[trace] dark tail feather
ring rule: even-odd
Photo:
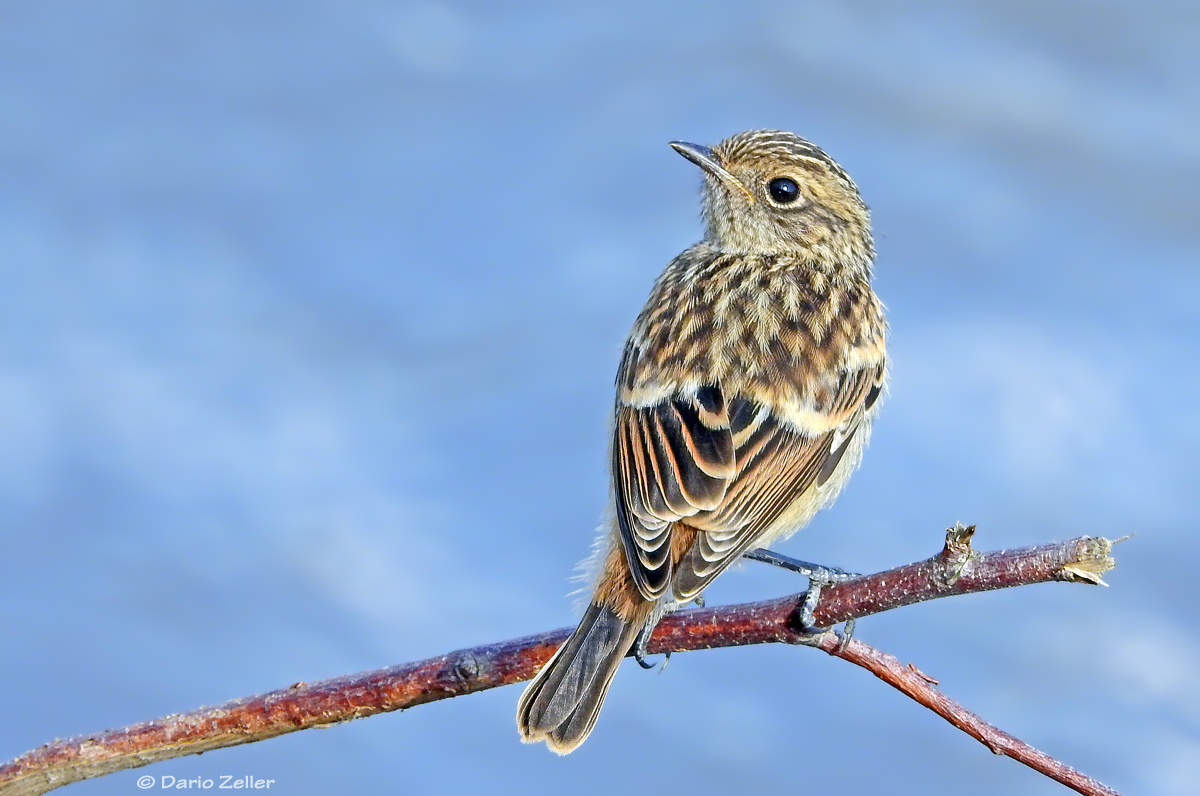
[[[518,704],[517,723],[524,742],[546,741],[549,747],[558,754],[567,754],[583,742],[593,727],[612,679],[621,661],[629,651],[640,628],[621,619],[609,608],[593,604],[589,606],[578,627],[527,687]]]

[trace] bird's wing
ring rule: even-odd
[[[675,522],[720,507],[729,484],[736,474],[734,445],[725,401],[718,387],[703,387],[690,396],[678,395],[645,408],[619,407],[615,427],[613,464],[618,523],[629,566],[639,590],[648,600],[662,596],[670,582],[673,568],[671,540]]]
[[[727,400],[718,386],[703,387],[692,396],[678,395],[648,407],[618,407],[613,460],[617,523],[634,579],[646,599],[659,598],[670,587],[677,600],[691,599],[768,531],[814,488],[824,487],[861,430],[864,419],[883,389],[884,366],[880,363],[844,373],[830,399],[820,410],[826,422],[820,431],[803,431],[781,417],[772,407],[740,396]],[[679,523],[699,531],[686,549],[672,551]]]

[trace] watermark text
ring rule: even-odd
[[[143,790],[157,787],[161,789],[195,789],[199,790],[216,789],[269,789],[276,783],[275,779],[262,778],[249,775],[219,775],[215,777],[178,778],[171,775],[164,775],[158,780],[152,775],[143,775],[137,779],[137,786]]]

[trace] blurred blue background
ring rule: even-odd
[[[1056,584],[933,602],[859,622],[858,636],[937,676],[946,692],[1002,727],[1129,794],[1195,794],[1200,788],[1200,635],[1197,619],[1197,366],[1200,229],[1200,10],[1189,2],[729,3],[234,2],[25,3],[0,3],[0,712],[0,759],[58,737],[103,730],[283,686],[388,665],[570,624],[569,574],[586,552],[606,501],[606,430],[619,348],[659,269],[699,235],[697,171],[665,145],[675,138],[710,144],[746,127],[786,127],[820,144],[852,173],[875,213],[878,291],[891,309],[893,388],[864,464],[838,503],[780,550],[865,573],[929,556],[954,520],[978,523],[982,550],[1088,535],[1138,535],[1119,547],[1109,590]],[[568,759],[517,742],[514,687],[71,785],[73,794],[133,794],[137,776],[256,775],[284,794],[670,790],[697,794],[841,788],[853,793],[1062,794],[1062,788],[987,750],[860,670],[807,649],[760,647],[678,655],[663,675],[623,669],[592,739]],[[726,574],[708,594],[710,604],[788,594],[802,582],[753,563]]]

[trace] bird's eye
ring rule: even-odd
[[[799,196],[799,187],[795,181],[786,177],[779,177],[770,181],[768,188],[771,197],[779,204],[789,204],[795,201]]]

